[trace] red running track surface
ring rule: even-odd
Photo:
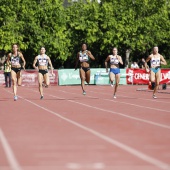
[[[170,94],[162,93],[157,93],[158,99],[152,99],[152,92],[142,91],[135,91],[139,88],[147,88],[147,86],[119,86],[117,95],[117,99],[113,99],[113,88],[109,86],[95,86],[86,86],[87,96],[82,96],[81,86],[51,86],[48,88],[44,88],[44,99],[40,101],[40,95],[37,87],[18,87],[18,101],[13,101],[13,96],[12,89],[0,87],[0,170],[78,170],[151,170],[169,170],[170,168]]]

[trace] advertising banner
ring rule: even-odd
[[[148,84],[149,82],[149,73],[146,72],[145,69],[126,69],[127,79],[127,84]],[[161,75],[160,84],[162,84],[166,83],[166,84],[170,83],[170,69],[161,69]]]
[[[34,70],[22,70],[22,84],[23,86],[30,85],[38,85],[38,71]],[[58,85],[58,71],[56,70],[53,71],[54,75],[52,76],[50,69],[49,71],[50,85]],[[4,85],[5,83],[4,72],[2,71],[0,71],[0,85]]]
[[[62,70],[58,70],[59,81],[59,85],[77,85],[81,84],[81,81],[79,73],[79,69],[76,70],[72,69],[60,69]],[[94,76],[98,69],[91,69],[90,72],[91,70],[90,83],[88,84],[94,84]]]
[[[59,80],[59,85],[77,85],[81,84],[80,76],[79,73],[79,69],[76,70],[72,69],[61,69],[63,70],[58,70]],[[109,78],[109,74],[107,73],[105,68],[91,68],[90,84],[94,84],[101,85],[110,84]],[[126,84],[126,69],[122,69],[120,70],[121,74],[120,84]]]
[[[97,73],[95,75],[94,83],[97,85],[106,85],[110,84],[109,71],[107,72],[109,73],[106,73],[106,69],[102,69],[104,70],[97,71]],[[120,80],[119,84],[124,84],[125,86],[126,82],[126,69],[120,69]]]
[[[62,69],[60,70],[54,70],[54,76],[51,75],[51,71],[49,71],[50,83],[52,85],[80,85],[81,83],[80,77],[79,74],[79,69],[76,70],[72,69]],[[120,84],[148,84],[149,82],[149,74],[143,69],[120,69]],[[109,75],[110,74],[106,73],[105,68],[91,68],[90,84],[103,85],[111,84],[110,83],[109,79]],[[34,70],[25,70],[27,71],[22,70],[22,84],[23,86],[28,85],[38,85],[38,71]],[[166,84],[170,83],[170,69],[161,69],[161,77],[160,84]],[[0,85],[4,85],[5,84],[4,73],[2,69],[0,72]]]

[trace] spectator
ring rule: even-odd
[[[140,67],[138,66],[137,62],[133,62],[131,65],[131,69],[132,67],[134,69],[135,67],[135,69]]]
[[[7,57],[4,63],[4,69],[5,83],[5,87],[11,87],[11,65],[10,61],[7,61]]]
[[[139,64],[139,68],[144,69],[145,67],[145,59],[143,58],[139,61],[138,66]]]

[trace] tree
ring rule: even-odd
[[[0,40],[0,50],[4,49],[9,51],[11,48],[11,44],[16,42],[20,44],[21,49],[24,50],[24,54],[28,64],[32,65],[33,58],[37,55],[41,46],[45,46],[47,50],[49,56],[53,57],[52,58],[61,60],[61,62],[66,60],[69,55],[68,46],[70,45],[70,41],[67,37],[66,22],[64,8],[61,1],[57,0],[38,0],[40,1],[34,0],[31,1],[27,0],[17,0],[14,6],[14,1],[10,0],[6,1],[2,0],[1,2],[1,15],[0,24],[1,26],[0,31],[1,35]]]
[[[72,54],[69,59],[70,60],[72,61],[72,65],[74,65],[74,63],[75,57],[78,51],[81,50],[81,43],[85,42],[88,44],[88,48],[92,49],[92,52],[96,51],[95,50],[94,44],[98,41],[99,41],[99,33],[100,35],[99,22],[98,22],[100,15],[100,7],[98,3],[95,1],[93,2],[87,1],[85,4],[84,1],[77,1],[79,2],[74,2],[69,5],[66,10],[67,18],[67,30],[69,33],[69,38],[71,41],[72,46],[70,47],[70,51],[72,51]]]
[[[131,60],[136,60],[141,57],[145,57],[150,53],[153,46],[158,45],[161,53],[166,57],[170,56],[169,46],[170,36],[170,4],[168,0],[116,0],[103,0],[99,4],[97,0],[79,0],[76,2],[66,2],[66,0],[0,0],[0,51],[10,51],[12,43],[18,42],[27,62],[27,69],[32,67],[33,58],[39,53],[40,46],[45,46],[48,54],[51,58],[55,68],[57,68],[64,64],[68,67],[74,67],[74,63],[77,52],[81,49],[81,43],[86,42],[90,50],[94,55],[96,59],[96,63],[90,66],[95,67],[100,67],[104,66],[104,60],[110,52],[111,47],[115,46],[119,48],[119,53],[125,60],[125,54],[127,49],[131,49]]]

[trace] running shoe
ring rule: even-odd
[[[112,88],[114,86],[112,82],[111,85]]]
[[[157,98],[154,94],[153,97],[154,99],[158,99]]]
[[[43,96],[41,96],[40,99],[43,99]]]
[[[14,96],[14,101],[17,101],[18,97],[16,96]]]
[[[86,95],[86,93],[87,92],[83,91],[83,95]]]
[[[113,98],[116,99],[117,98],[116,95],[113,95]]]

